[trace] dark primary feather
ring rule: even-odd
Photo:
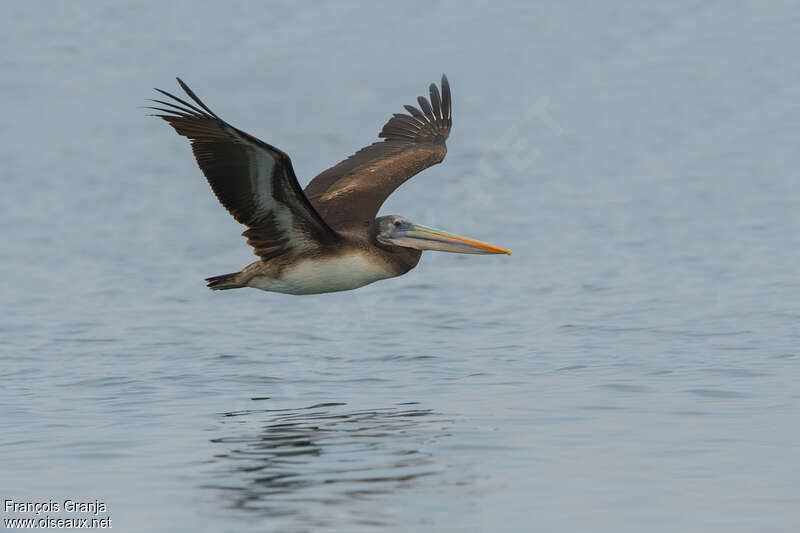
[[[422,110],[407,105],[403,106],[410,114],[394,114],[384,126],[379,135],[385,141],[375,143],[360,150],[345,160],[318,175],[305,189],[305,194],[327,223],[336,229],[359,226],[371,223],[384,201],[396,188],[422,170],[442,161],[446,154],[445,142],[449,135],[452,123],[451,97],[448,79],[443,74],[441,82],[441,96],[435,84],[430,85],[430,102],[421,96],[417,99]]]
[[[294,248],[312,248],[337,240],[338,236],[323,220],[305,197],[295,176],[289,155],[232,126],[221,119],[206,106],[187,85],[178,79],[179,84],[196,105],[163,90],[155,89],[175,102],[152,100],[166,107],[151,107],[162,113],[155,115],[166,121],[181,135],[190,139],[193,152],[198,163],[218,199],[237,221],[248,226],[244,234],[257,255],[264,259],[274,257]]]

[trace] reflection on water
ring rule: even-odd
[[[231,412],[221,415],[229,435],[211,440],[226,449],[214,457],[220,468],[215,469],[216,482],[205,486],[220,491],[231,507],[266,517],[293,517],[295,523],[320,524],[319,517],[308,516],[309,510],[318,513],[320,509],[308,503],[347,504],[413,488],[417,481],[440,472],[430,445],[446,435],[450,422],[428,409],[415,408],[416,401],[387,408],[349,411],[344,403],[325,403],[297,409],[268,409]],[[359,511],[354,504],[348,511],[354,521],[363,525],[384,523],[378,506]]]

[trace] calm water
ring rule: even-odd
[[[658,6],[512,3],[492,10],[446,3],[197,6],[190,4],[19,3],[3,6],[0,18],[0,95],[4,104],[0,149],[0,279],[0,496],[20,501],[102,500],[116,531],[582,531],[791,531],[800,523],[800,329],[800,151],[800,11],[790,3],[681,2]],[[202,278],[240,268],[253,259],[236,224],[215,201],[183,140],[140,108],[156,86],[172,91],[179,74],[225,119],[291,153],[301,183],[374,139],[382,124],[445,71],[454,89],[454,127],[447,161],[402,186],[382,210],[513,249],[512,258],[428,253],[412,273],[351,292],[301,298],[250,290],[211,293]]]

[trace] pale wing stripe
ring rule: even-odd
[[[252,190],[256,192],[254,199],[259,210],[263,210],[262,216],[265,216],[274,209],[277,203],[274,197],[273,190],[273,174],[275,170],[275,159],[268,153],[257,147],[251,148],[254,155],[249,161],[250,169],[250,179],[252,186]]]

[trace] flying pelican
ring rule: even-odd
[[[238,272],[207,278],[207,286],[215,291],[248,287],[296,295],[324,293],[354,289],[376,281],[404,274],[417,265],[423,250],[476,254],[512,254],[508,250],[412,222],[398,215],[376,217],[383,202],[395,189],[419,172],[442,161],[446,154],[445,142],[451,130],[451,95],[447,77],[442,75],[441,96],[435,84],[429,86],[430,100],[418,96],[419,108],[404,105],[409,114],[393,114],[378,136],[385,140],[371,144],[315,177],[304,190],[300,187],[288,154],[230,125],[217,115],[178,77],[177,82],[195,104],[160,89],[154,89],[173,101],[150,100],[165,107],[151,107],[182,136],[189,138],[197,162],[218,199],[236,220],[248,228],[243,234],[259,259]]]

